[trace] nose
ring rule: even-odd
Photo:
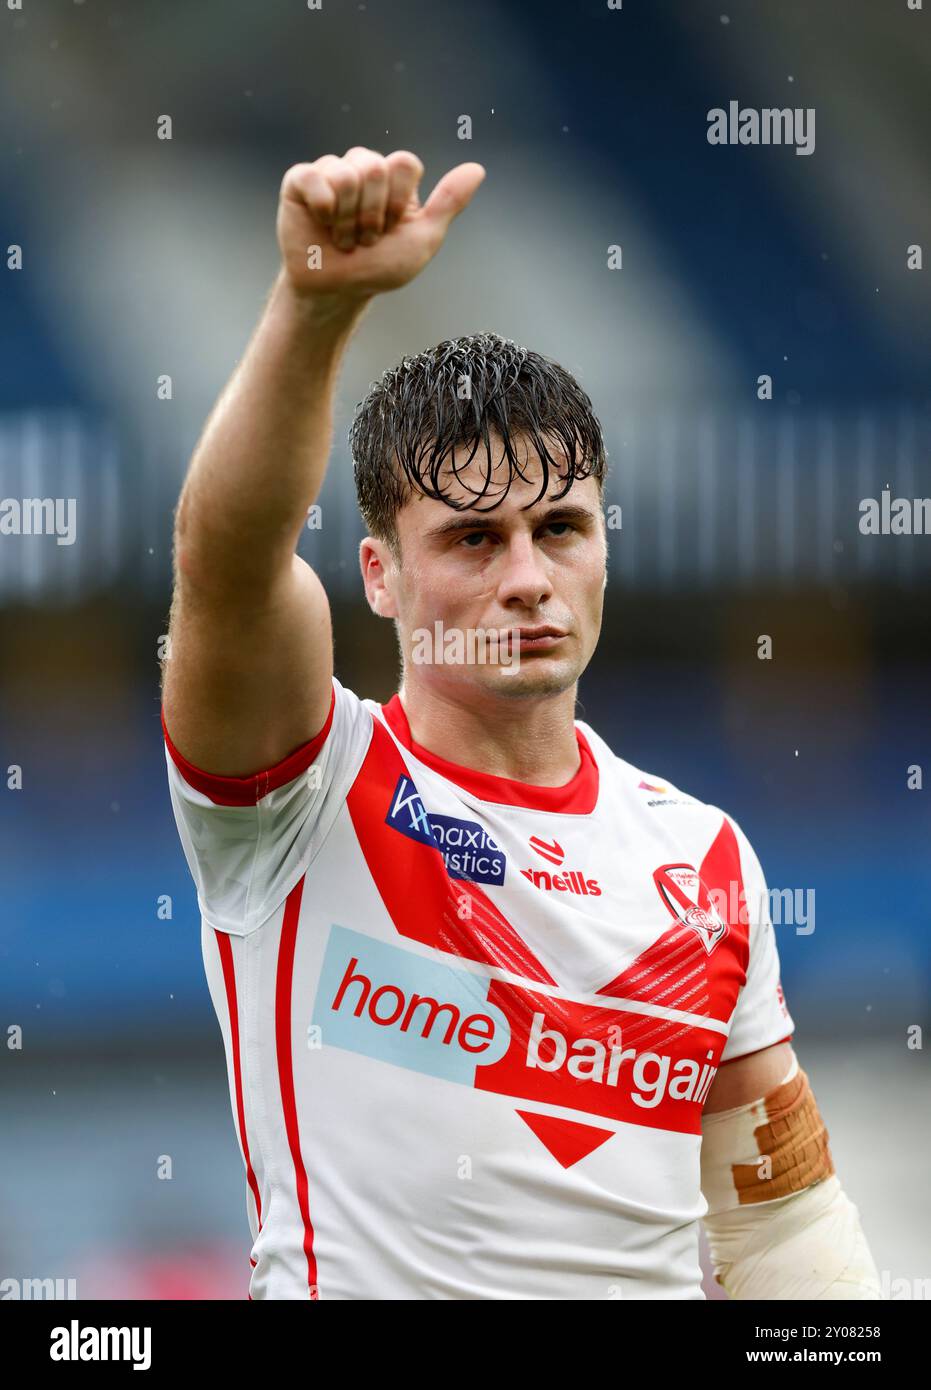
[[[498,598],[503,607],[518,603],[531,611],[551,597],[554,591],[545,562],[531,536],[527,534],[511,536],[505,551],[498,587]]]

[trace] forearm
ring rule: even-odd
[[[716,1278],[733,1299],[877,1299],[882,1297],[878,1275],[854,1205],[842,1189],[831,1158],[827,1134],[807,1078],[794,1057],[784,1080],[759,1100],[702,1118],[702,1189],[710,1208],[704,1220]]]
[[[334,393],[339,366],[350,337],[370,299],[309,295],[296,292],[282,271],[275,282],[260,321],[242,359],[212,411],[194,453],[180,499],[176,523],[176,555],[179,571],[201,586],[248,586],[254,593],[288,565],[309,508],[321,491],[332,438]]]
[[[733,1300],[876,1300],[882,1298],[879,1276],[860,1223],[858,1210],[843,1191],[836,1174],[784,1199],[707,1216],[704,1220],[716,1279]]]

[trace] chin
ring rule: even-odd
[[[485,668],[477,680],[484,690],[503,697],[524,698],[560,694],[574,686],[580,674],[573,668],[569,669],[565,663],[547,662],[538,658],[524,659],[515,671],[503,666]]]

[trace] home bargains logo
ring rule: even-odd
[[[505,854],[478,822],[427,812],[414,784],[409,777],[401,775],[395,786],[386,820],[387,824],[407,837],[440,850],[449,877],[478,883],[503,884],[506,866]]]
[[[700,1134],[701,1106],[711,1087],[725,1039],[724,1032],[689,1023],[588,1003],[581,1003],[435,961],[334,924],[330,933],[311,1017],[325,1047],[335,1046],[412,1070],[524,1102],[533,1101],[595,1116],[690,1134]],[[554,1152],[550,1139],[537,1130],[537,1122],[557,1123],[554,1117],[518,1111]],[[588,1149],[612,1136],[613,1131],[584,1127]]]

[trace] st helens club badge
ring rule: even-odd
[[[728,931],[728,924],[720,915],[696,869],[689,864],[668,864],[654,870],[654,880],[661,897],[674,919],[695,931],[709,956]]]

